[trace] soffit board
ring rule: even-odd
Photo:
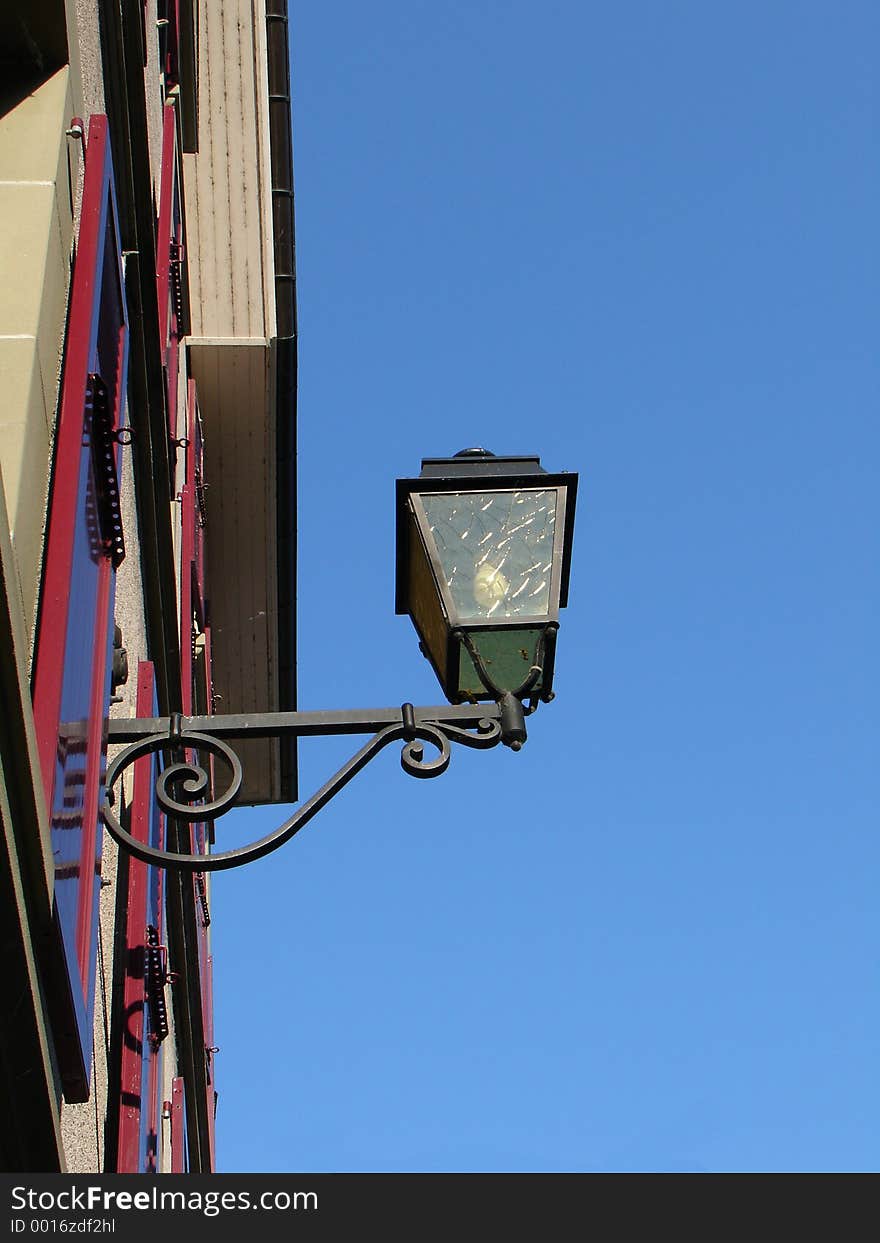
[[[271,180],[264,6],[257,0],[225,0],[222,5],[202,0],[199,6],[199,153],[183,155],[193,336],[200,337],[271,337],[275,336],[274,271],[271,213]]]
[[[214,689],[217,713],[264,712],[278,710],[278,667],[274,380],[271,351],[267,342],[190,342],[190,369],[196,383],[204,434],[205,533],[207,610],[211,628]],[[245,777],[240,801],[248,803],[276,801],[280,796],[277,744],[251,741],[239,747]]]

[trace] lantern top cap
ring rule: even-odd
[[[547,473],[541,465],[538,455],[498,456],[483,448],[469,448],[461,451],[452,457],[422,459],[420,478],[444,479],[466,478],[476,476],[482,477],[503,476],[543,475]]]

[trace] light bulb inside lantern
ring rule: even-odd
[[[505,597],[509,590],[509,582],[503,573],[488,563],[484,563],[477,571],[474,578],[473,589],[475,601],[482,608],[489,610],[498,605]]]

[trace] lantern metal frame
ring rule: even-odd
[[[498,457],[482,449],[472,449],[450,458],[424,458],[420,477],[397,480],[396,613],[409,614],[417,631],[422,652],[430,662],[447,697],[453,703],[499,700],[504,691],[495,686],[484,664],[478,659],[473,642],[465,642],[467,636],[491,633],[541,630],[535,664],[542,667],[541,685],[538,697],[544,702],[552,700],[559,610],[567,606],[578,479],[577,473],[547,473],[537,456]],[[459,619],[434,542],[424,537],[430,523],[422,497],[466,493],[556,490],[557,496],[556,523],[561,534],[553,542],[549,607],[545,613],[532,616]],[[411,595],[410,569],[413,528],[429,565],[445,624],[445,669],[439,666],[424,626],[415,613]],[[466,652],[485,688],[485,693],[466,694],[459,689],[459,663]],[[511,688],[517,699],[532,689]]]

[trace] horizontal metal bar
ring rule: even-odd
[[[244,714],[222,714],[179,718],[182,733],[201,733],[220,738],[269,738],[323,736],[372,733],[403,720],[402,707],[385,709],[339,710],[308,712],[279,712]],[[491,703],[455,706],[447,704],[439,706],[414,708],[415,721],[476,727],[481,720],[499,720],[500,714],[499,705]],[[108,743],[132,742],[162,734],[171,734],[171,717],[112,719],[108,722]]]

